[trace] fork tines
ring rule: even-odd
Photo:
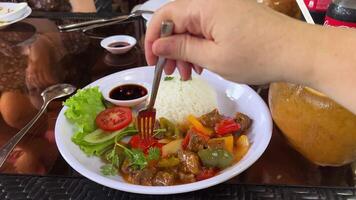
[[[140,112],[137,118],[137,122],[138,128],[140,135],[141,138],[146,139],[152,136],[155,124],[155,114],[156,114],[155,110],[145,110]]]

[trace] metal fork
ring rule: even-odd
[[[102,19],[94,20],[83,22],[73,24],[65,25],[60,25],[59,24],[58,29],[63,32],[68,32],[82,30],[89,30],[100,27],[115,24],[124,21],[133,17],[137,17],[142,15],[143,14],[151,14],[155,13],[153,11],[145,10],[137,10],[128,15],[119,16],[107,19]]]
[[[164,57],[159,57],[158,61],[155,68],[153,81],[152,90],[149,103],[146,108],[142,110],[138,113],[137,122],[138,129],[140,133],[140,137],[144,139],[146,139],[152,136],[154,128],[156,116],[156,111],[154,107],[155,102],[163,70],[166,60]],[[171,35],[172,34],[174,25],[172,21],[164,21],[161,25],[161,36],[159,37],[166,37]]]

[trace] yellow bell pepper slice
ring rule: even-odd
[[[213,130],[210,129],[203,126],[201,122],[195,117],[193,115],[189,115],[187,119],[195,129],[201,133],[206,134],[204,135],[211,136],[213,134]]]

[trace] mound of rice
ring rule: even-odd
[[[216,94],[213,88],[204,80],[196,76],[193,77],[192,80],[186,81],[180,81],[180,77],[175,76],[170,80],[163,80],[161,81],[156,101],[155,106],[157,113],[157,117],[164,117],[175,123],[182,123],[186,120],[187,116],[191,114],[198,117],[216,108],[217,108]]]

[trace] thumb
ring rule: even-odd
[[[216,45],[213,41],[202,38],[197,37],[187,34],[179,34],[168,37],[159,39],[154,42],[152,48],[154,54],[158,56],[163,56],[170,59],[184,61],[196,64],[197,65],[204,66],[211,65],[211,62],[215,54]]]

